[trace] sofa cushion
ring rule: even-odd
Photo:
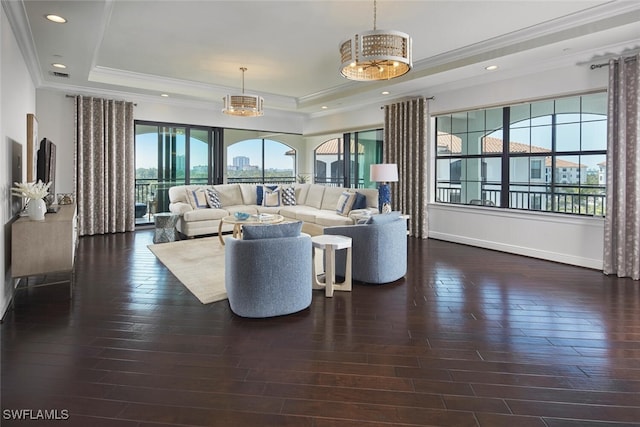
[[[339,199],[343,192],[348,190],[342,187],[327,187],[324,192],[322,202],[320,208],[326,210],[331,210],[335,211]]]
[[[263,190],[263,199],[262,206],[267,207],[277,207],[281,205],[281,193],[280,188],[276,186],[277,188],[273,189],[266,187]]]
[[[356,193],[347,191],[343,191],[340,196],[337,203],[336,209],[336,213],[343,216],[347,216],[351,210],[356,197]]]
[[[391,222],[399,219],[400,215],[400,211],[392,211],[392,212],[374,215],[373,214],[366,224],[383,224]]]
[[[323,196],[324,192],[327,187],[320,185],[316,184],[312,184],[309,188],[307,194],[306,200],[304,204],[313,208],[320,209],[322,204]],[[334,202],[334,207],[337,200],[337,198]]]
[[[205,192],[207,199],[208,207],[218,209],[222,208],[222,204],[218,192],[213,188],[206,188]]]
[[[207,197],[205,189],[201,188],[196,189],[191,189],[187,190],[187,198],[190,204],[193,209],[200,209],[209,208],[209,205],[207,201]]]
[[[270,238],[295,237],[300,235],[302,227],[302,221],[297,221],[295,222],[291,222],[275,224],[259,225],[247,224],[243,225],[243,240],[252,240]]]
[[[257,205],[257,193],[255,184],[237,184],[239,185],[244,205]]]
[[[289,206],[281,206],[278,213],[286,217],[291,218],[297,218],[296,216],[297,212],[311,209],[306,206],[302,205],[293,205]]]
[[[332,226],[349,225],[353,225],[354,223],[353,219],[337,214],[333,211],[327,211],[321,210],[316,213],[315,218],[315,224],[322,226]]]
[[[296,212],[295,215],[296,219],[301,220],[305,222],[315,223],[316,215],[321,211],[318,209],[311,208],[307,206],[306,209],[302,209]]]
[[[208,209],[197,209],[187,212],[185,212],[183,216],[184,220],[188,222],[195,221],[214,220],[218,220],[224,217],[229,215],[228,211],[224,209],[216,209],[210,208]]]
[[[227,206],[238,205],[243,204],[242,194],[240,188],[238,184],[221,184],[219,185],[215,185],[213,188],[218,192],[222,206]]]
[[[283,187],[282,190],[282,204],[287,206],[296,205],[296,191],[294,187]]]
[[[303,184],[295,183],[294,186],[296,193],[296,202],[298,205],[302,204],[306,204],[306,200],[310,184]]]

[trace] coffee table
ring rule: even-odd
[[[222,227],[224,223],[233,224],[233,229],[232,236],[235,238],[240,238],[242,234],[242,226],[245,224],[253,224],[251,225],[262,224],[266,225],[278,223],[284,221],[284,216],[277,214],[266,214],[251,215],[248,219],[239,219],[232,215],[224,217],[220,220],[218,231],[219,240],[222,245],[226,245],[222,236]]]

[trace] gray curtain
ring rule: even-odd
[[[384,163],[394,163],[398,164],[399,182],[391,183],[392,199],[392,209],[410,215],[409,228],[409,235],[423,239],[428,237],[427,202],[428,176],[427,172],[428,160],[427,130],[428,122],[428,104],[426,99],[420,98],[384,106],[384,138],[383,159]]]
[[[135,227],[135,169],[133,104],[128,102],[78,96],[75,101],[76,111],[75,121],[76,127],[75,155],[76,169],[76,194],[78,210],[78,224],[79,236],[133,231]]]
[[[607,205],[605,222],[603,270],[605,274],[615,274],[619,277],[629,277],[635,280],[640,280],[640,164],[639,135],[640,117],[638,108],[640,69],[639,54],[633,57],[611,60],[609,64],[607,152]]]

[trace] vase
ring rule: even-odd
[[[30,220],[43,221],[45,216],[46,210],[47,212],[46,204],[43,199],[31,199],[28,204],[27,208],[27,212]]]

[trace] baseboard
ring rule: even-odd
[[[603,270],[603,263],[602,259],[593,259],[581,257],[555,252],[491,241],[471,238],[463,236],[429,231],[430,238],[478,247],[540,259],[599,270]]]
[[[15,296],[15,289],[19,284],[21,279],[10,279],[10,281],[13,281],[13,288],[10,289],[10,293],[5,301],[2,302],[3,304],[1,311],[0,323],[3,323],[6,315],[9,309],[12,305],[13,303],[13,299]]]

